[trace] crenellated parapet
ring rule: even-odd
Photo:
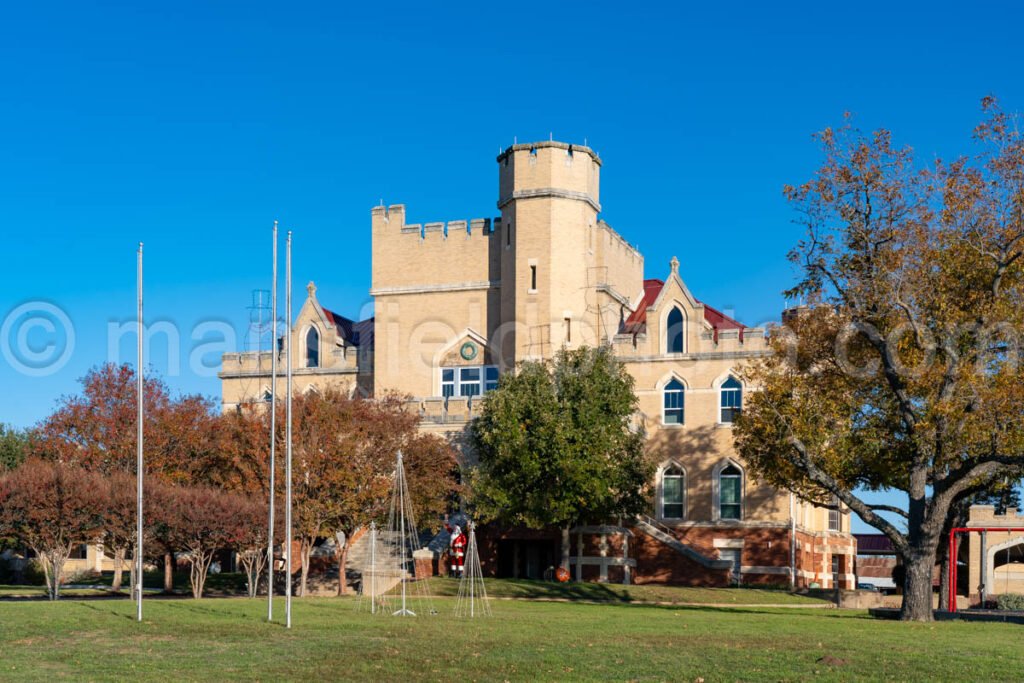
[[[391,233],[416,236],[422,239],[433,237],[441,237],[445,239],[457,237],[489,236],[500,228],[501,217],[493,218],[458,219],[446,221],[436,221],[424,223],[406,223],[406,213],[404,204],[374,207],[371,211],[373,230],[386,230]]]

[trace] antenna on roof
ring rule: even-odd
[[[553,141],[553,131],[549,131],[549,141]]]
[[[514,136],[514,145],[517,144],[517,136]]]
[[[587,138],[585,135],[584,142],[584,146],[588,146]]]

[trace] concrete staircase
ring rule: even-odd
[[[699,564],[710,569],[723,570],[729,570],[733,567],[729,560],[715,559],[707,556],[691,546],[680,541],[669,528],[661,524],[652,518],[645,515],[638,515],[635,528],[674,550],[678,553]]]
[[[377,573],[376,582],[377,592],[385,592],[399,583],[403,575],[408,577],[408,571],[399,571],[398,566],[399,562],[397,554],[393,549],[398,545],[388,532],[377,529],[376,562],[381,568]],[[350,583],[359,583],[362,591],[368,586],[371,563],[371,551],[370,534],[368,530],[360,530],[353,534],[355,540],[351,542],[346,559],[346,576]]]

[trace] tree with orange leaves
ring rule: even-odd
[[[1006,478],[1019,479],[1024,463],[1024,372],[1018,358],[1024,334],[1024,141],[1015,117],[1002,112],[991,97],[983,101],[984,120],[974,131],[981,153],[923,170],[916,165],[911,150],[895,146],[886,130],[867,136],[849,127],[820,133],[825,160],[812,181],[785,189],[808,233],[790,254],[802,277],[789,296],[808,298],[812,304],[770,335],[775,354],[746,374],[758,391],[750,392],[734,431],[737,449],[759,478],[823,505],[838,501],[887,535],[905,566],[902,619],[924,621],[932,620],[932,572],[941,538],[956,504]],[[862,490],[903,491],[907,507],[869,503]],[[902,524],[885,517],[886,513],[901,516]]]
[[[418,417],[402,409],[401,401],[394,397],[384,397],[378,400],[352,399],[337,391],[327,391],[322,394],[311,393],[294,397],[293,456],[294,500],[293,523],[300,547],[300,595],[306,595],[311,552],[318,539],[344,532],[350,539],[356,529],[376,519],[381,521],[386,514],[396,454],[400,448],[405,455],[415,505],[421,510],[421,521],[437,517],[433,526],[438,528],[440,515],[457,490],[455,454],[448,444],[437,437],[420,435],[417,431]],[[338,594],[346,591],[345,567],[348,545],[337,544]]]

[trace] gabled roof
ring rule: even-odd
[[[648,308],[654,303],[664,286],[664,281],[657,279],[645,279],[643,285],[643,293],[642,298],[637,307],[624,322],[624,332],[630,334],[642,332],[646,329],[646,313]]]
[[[346,341],[356,346],[373,343],[373,337],[374,317],[358,322],[353,321],[320,305],[327,323],[334,325],[341,337]]]
[[[647,309],[653,305],[660,295],[665,283],[659,279],[645,279],[642,297],[637,307],[627,318],[623,324],[623,333],[632,334],[644,332],[646,328]],[[715,341],[717,342],[719,330],[739,329],[741,341],[744,328],[743,324],[707,304],[703,304],[705,321],[713,328]]]

